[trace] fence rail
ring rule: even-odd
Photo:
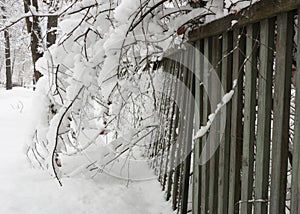
[[[182,214],[191,212],[195,214],[210,213],[217,214],[250,213],[265,214],[300,213],[300,74],[296,75],[297,88],[291,85],[292,66],[300,67],[300,52],[296,45],[300,43],[300,30],[297,26],[300,21],[300,0],[262,0],[257,3],[237,13],[212,22],[197,29],[190,33],[190,42],[198,51],[191,49],[178,51],[170,58],[166,57],[163,61],[164,71],[174,75],[176,80],[165,78],[165,92],[160,99],[160,112],[166,122],[164,130],[155,134],[161,138],[155,137],[149,148],[148,157],[155,157],[151,163],[158,175],[167,199],[172,202],[173,209]],[[235,94],[225,106],[226,118],[217,114],[208,132],[200,138],[193,140],[193,136],[198,129],[208,123],[208,116],[215,111],[223,95],[233,89]],[[212,157],[202,166],[200,156],[206,143],[210,143],[206,155],[210,155],[209,151],[213,151],[213,146],[221,138],[221,143]],[[212,70],[206,60],[210,62],[222,85],[224,93],[214,85],[212,78]],[[219,132],[221,125],[225,124],[224,132]],[[237,24],[231,26],[231,20],[238,20]],[[233,80],[237,80],[237,85],[233,86]],[[185,90],[185,86],[189,89],[190,94]]]

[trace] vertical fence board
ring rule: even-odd
[[[300,64],[300,29],[298,26],[298,34],[297,43],[298,47],[297,54],[297,66],[296,85],[297,83],[295,102],[296,106],[295,115],[295,133],[293,145],[293,160],[292,179],[291,194],[292,192],[291,201],[291,213],[300,213],[300,130],[300,86],[299,88],[300,82],[300,74],[299,76],[300,70],[299,72]],[[298,10],[298,23],[300,23],[300,10]]]
[[[242,100],[243,90],[243,68],[245,49],[245,38],[240,29],[235,29],[233,35],[234,44],[233,59],[233,75],[232,73],[233,80],[237,80],[237,85],[234,90],[235,92],[233,96],[231,101],[232,105],[231,126],[231,134],[230,157],[229,185],[229,187],[228,213],[233,214],[238,212],[238,203],[240,199],[240,180],[241,158],[243,129],[242,118],[243,98]]]
[[[195,113],[194,122],[195,130],[198,130],[200,128],[203,121],[203,103],[202,99],[203,95],[203,89],[201,85],[201,83],[203,79],[203,53],[202,55],[203,49],[203,42],[199,41],[196,43],[195,58],[195,81],[194,79],[195,87]],[[193,164],[193,206],[192,208],[193,214],[200,214],[200,210],[201,198],[201,166],[198,164],[201,151],[200,139],[198,139],[194,141],[194,146],[193,151],[194,149]]]
[[[218,207],[217,214],[227,214],[228,208],[228,197],[229,191],[228,193],[229,188],[228,184],[229,180],[229,173],[230,141],[230,132],[231,116],[230,118],[231,112],[231,103],[229,102],[226,106],[226,117],[221,119],[221,124],[225,124],[225,129],[220,146],[219,155],[219,162],[218,199]],[[222,71],[221,75],[222,85],[225,93],[232,89],[232,55],[231,51],[233,50],[232,35],[231,31],[223,34],[222,51],[223,55],[222,64]]]
[[[174,121],[171,128],[172,129],[171,136],[171,148],[169,160],[169,169],[167,185],[167,191],[166,198],[168,201],[171,197],[173,183],[174,173],[175,163],[175,159],[177,144],[177,135],[176,130],[178,127],[179,113],[179,109],[177,105],[176,100],[178,100],[179,94],[179,87],[178,83],[180,76],[180,72],[179,65],[178,61],[180,56],[177,52],[174,57],[177,61],[173,62],[176,75],[174,93],[174,97],[175,101],[173,101],[173,107],[175,111],[174,114],[174,118],[171,119],[174,120]]]
[[[180,64],[181,73],[182,73],[180,90],[179,92],[180,108],[179,131],[178,141],[179,145],[177,152],[176,159],[176,167],[175,174],[174,183],[176,183],[176,186],[174,186],[173,192],[177,192],[177,196],[175,200],[173,196],[173,201],[176,200],[176,208],[179,213],[182,204],[183,189],[183,185],[184,173],[183,175],[184,167],[184,161],[183,163],[186,146],[185,148],[186,141],[187,129],[187,118],[188,110],[186,104],[188,100],[188,92],[186,87],[188,86],[189,77],[189,73],[186,67],[185,66],[187,63],[189,59],[188,53],[184,50],[181,51],[182,59],[182,60]]]
[[[182,107],[184,104],[184,97],[182,97],[182,90],[183,92],[182,84],[179,84],[178,96],[179,114],[179,121],[178,126],[179,134],[177,137],[177,142],[176,140],[177,146],[175,158],[175,169],[174,173],[173,190],[172,198],[173,200],[172,205],[173,203],[173,208],[175,211],[178,207],[180,200],[180,184],[181,170],[182,166],[180,162],[181,161],[182,149],[183,138],[184,128],[184,124],[181,123],[184,112],[182,112]],[[180,63],[179,64],[179,77],[178,81],[183,82],[186,77],[185,76],[184,68],[182,64]],[[184,61],[184,52],[180,50],[180,62]]]
[[[186,154],[187,152],[187,139],[189,130],[188,129],[188,119],[189,109],[190,105],[187,105],[187,104],[189,100],[189,90],[190,76],[190,72],[187,66],[190,60],[189,52],[189,48],[185,49],[187,50],[183,50],[183,61],[182,65],[183,73],[183,87],[182,87],[180,96],[182,101],[180,107],[181,111],[181,118],[180,122],[183,123],[182,128],[179,135],[181,137],[179,138],[181,147],[179,151],[181,153],[178,157],[181,166],[180,167],[179,187],[178,204],[178,212],[180,211],[185,212],[181,210],[186,208],[185,200],[189,199],[182,196],[186,197],[184,186],[187,185],[187,189],[189,184],[185,184],[184,180],[185,178],[185,168],[188,163],[186,163],[186,157],[188,162],[190,162],[190,158],[191,156]],[[190,170],[190,166],[188,166]],[[189,177],[186,178],[189,179]]]
[[[287,176],[288,147],[289,141],[289,132],[290,92],[292,61],[293,14],[291,13],[284,13],[277,16],[277,26],[276,61],[275,83],[274,94],[274,121],[273,126],[272,149],[272,160],[271,183],[270,213],[274,214],[285,213],[286,186]]]
[[[168,99],[170,111],[170,117],[168,113],[168,115],[166,115],[166,117],[169,122],[167,131],[166,135],[167,145],[167,153],[165,157],[166,159],[164,166],[163,178],[162,181],[163,191],[165,191],[166,187],[168,173],[171,169],[170,167],[169,169],[170,156],[172,141],[172,128],[175,121],[174,116],[175,116],[175,112],[176,104],[173,99],[175,98],[176,94],[176,90],[174,90],[174,88],[176,89],[176,77],[175,79],[176,73],[175,64],[173,60],[168,59],[170,68],[170,72],[172,75],[171,83],[169,88],[168,91]]]
[[[272,83],[273,63],[274,41],[275,19],[267,19],[260,22],[260,63],[259,76],[258,103],[258,109],[257,136],[256,149],[255,182],[255,199],[254,208],[255,214],[267,214],[268,206],[267,200],[268,198],[269,174],[270,160],[270,141],[271,119],[272,97]]]
[[[167,60],[163,63],[165,64],[164,69],[165,73],[167,73],[164,77],[163,92],[161,98],[162,96],[162,106],[160,110],[161,116],[165,119],[167,119],[171,108],[170,104],[169,93],[173,83],[172,84],[172,79],[169,78],[168,74],[172,74],[172,70],[171,67],[172,65],[170,60]],[[165,153],[167,152],[168,148],[168,139],[167,141],[168,132],[167,134],[168,129],[164,129],[164,127],[162,127],[159,138],[160,144],[162,144],[159,152],[157,158],[158,160],[160,157],[159,166],[159,175],[158,179],[160,182],[164,191],[164,186],[163,182],[164,178],[164,164],[166,157]]]
[[[218,65],[220,57],[219,54],[219,41],[218,37],[212,37],[212,58],[211,60],[213,68],[209,71],[210,75],[209,80],[209,90],[210,102],[211,112],[215,112],[217,105],[220,100],[220,87],[217,81],[219,80],[218,77],[219,69]],[[209,180],[210,178],[209,187],[209,213],[216,213],[217,209],[218,189],[217,190],[218,184],[218,148],[209,161]],[[220,118],[218,113],[213,121],[209,131],[208,142],[210,143],[209,150],[210,153],[216,150],[216,145],[218,145],[217,141],[219,141],[219,134]],[[218,80],[214,79],[217,78]]]
[[[195,109],[194,102],[194,97],[195,93],[194,86],[194,57],[193,48],[189,47],[188,48],[186,52],[187,56],[187,66],[186,70],[188,79],[187,80],[187,89],[186,93],[187,101],[185,107],[186,111],[185,116],[186,114],[185,120],[186,128],[184,142],[185,149],[184,150],[182,161],[184,161],[183,164],[184,167],[183,172],[183,178],[182,183],[183,181],[182,192],[182,199],[181,212],[182,214],[186,214],[188,210],[189,189],[190,185],[189,186],[190,178],[191,161],[192,139],[193,129],[194,107]]]
[[[208,196],[209,176],[208,172],[209,167],[209,163],[207,163],[201,166],[201,214],[206,214],[208,211]],[[209,64],[208,60],[210,53],[210,43],[209,39],[204,39],[204,64],[203,77],[204,85],[208,85],[208,81],[207,77],[209,68]],[[209,103],[207,93],[207,88],[203,90],[203,125],[207,123],[207,119],[209,112]],[[207,140],[205,135],[201,139],[201,152],[203,152],[202,150]],[[205,153],[204,156],[206,155]]]
[[[247,59],[245,69],[245,97],[244,120],[244,126],[242,164],[241,196],[241,213],[252,213],[252,202],[248,201],[252,199],[253,183],[253,175],[254,149],[255,131],[256,109],[256,85],[257,71],[258,41],[258,25],[255,24],[247,26],[246,45],[246,53]]]

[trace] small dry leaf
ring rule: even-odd
[[[56,165],[59,167],[62,167],[62,164],[60,159],[59,158],[55,158]]]
[[[183,26],[182,26],[178,28],[177,33],[178,35],[182,35],[186,32],[186,28]]]

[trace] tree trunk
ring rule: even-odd
[[[31,33],[32,26],[32,22],[30,21],[30,17],[27,17],[25,18],[26,22],[27,32],[30,33]],[[24,0],[24,9],[25,13],[28,13],[29,11],[29,6],[31,5],[31,1],[29,0]]]
[[[12,89],[12,78],[11,63],[10,44],[9,31],[7,27],[4,31],[4,35],[5,51],[5,59],[6,77],[6,89],[8,90]],[[6,17],[5,12],[5,8],[3,4],[1,8],[4,15],[2,15],[2,16],[5,21]],[[4,5],[4,2],[3,3]]]
[[[49,47],[55,43],[56,39],[56,35],[57,29],[56,31],[57,26],[57,22],[58,18],[57,16],[50,16],[48,17],[47,28],[47,47]]]
[[[6,71],[6,89],[8,90],[12,89],[12,77],[11,68],[10,49],[10,45],[9,32],[7,28],[4,32],[5,42],[5,55]]]
[[[55,44],[56,38],[58,20],[58,16],[56,15],[52,15],[54,16],[48,16],[47,23],[47,48],[54,44]],[[51,1],[50,3],[48,3],[49,8],[48,9],[50,14],[52,14],[56,12],[59,8],[59,0],[55,1]]]
[[[39,45],[41,41],[41,30],[39,24],[39,19],[37,16],[33,16],[32,18],[32,22],[29,18],[26,18],[26,24],[28,33],[31,35],[31,46],[32,60],[34,68],[34,82],[35,84],[42,75],[36,68],[36,63],[39,58],[43,56],[43,54],[39,49]],[[25,13],[27,13],[31,10],[29,10],[31,3],[31,1],[29,0],[24,0],[24,7]],[[32,0],[32,6],[36,8],[36,11],[38,11],[38,4],[37,0]]]

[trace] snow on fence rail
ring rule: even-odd
[[[182,214],[189,213],[243,213],[271,214],[282,213],[300,213],[300,89],[291,84],[292,66],[300,66],[300,52],[296,45],[300,43],[300,29],[296,24],[300,22],[300,0],[262,0],[255,4],[238,12],[205,25],[195,30],[190,33],[190,41],[204,56],[200,56],[190,51],[175,53],[183,60],[190,60],[199,75],[208,75],[203,58],[208,58],[221,80],[225,93],[231,91],[233,80],[238,80],[231,101],[226,104],[226,118],[218,118],[217,125],[225,122],[225,130],[220,145],[217,150],[205,165],[199,165],[200,155],[206,141],[215,141],[219,139],[218,129],[210,129],[207,134],[193,142],[193,134],[202,126],[206,125],[210,113],[215,111],[217,100],[212,99],[208,100],[210,93],[220,93],[214,90],[214,84],[207,93],[201,82],[197,79],[195,74],[191,72],[179,62],[168,59],[163,59],[163,66],[165,70],[175,76],[189,88],[193,95],[184,94],[176,81],[167,82],[167,88],[168,94],[162,94],[160,112],[168,121],[162,132],[152,133],[163,137],[157,138],[149,145],[148,157],[161,157],[152,159],[151,165],[158,175],[167,199],[172,201],[173,209]],[[300,81],[300,75],[296,75],[296,83]],[[239,21],[231,26],[233,20]],[[179,120],[180,114],[184,120]],[[208,134],[213,135],[207,139]],[[180,157],[184,157],[182,162]]]

